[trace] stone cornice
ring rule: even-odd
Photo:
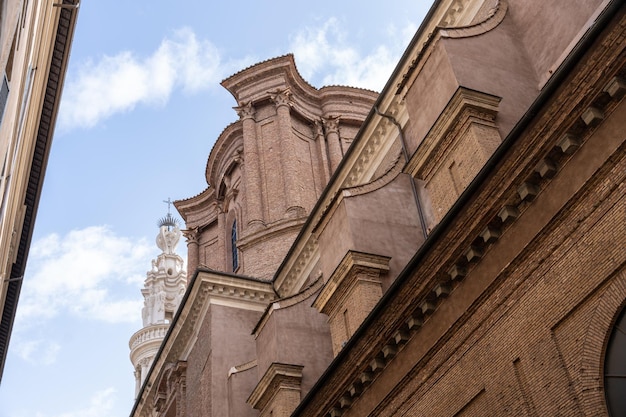
[[[233,374],[235,374],[249,370],[257,366],[258,362],[256,358],[252,360],[243,364],[238,365],[231,367],[228,373],[228,377],[230,378]]]
[[[390,162],[383,174],[369,182],[365,184],[344,189],[342,193],[344,197],[348,197],[362,195],[379,189],[390,183],[392,181],[401,173],[404,167],[404,163],[402,159],[402,148],[399,146],[395,156]]]
[[[200,271],[198,277],[202,282],[202,289],[206,292],[209,303],[236,307],[249,310],[262,311],[267,307],[268,303],[275,299],[276,295],[270,282],[257,281],[241,277],[229,276],[214,272]]]
[[[316,235],[308,233],[305,238],[297,239],[293,254],[287,258],[285,266],[280,271],[274,282],[276,290],[282,297],[287,297],[295,292],[299,290],[299,286],[303,284],[307,277],[307,275],[312,269],[319,258],[319,247]]]
[[[220,84],[230,92],[238,103],[250,103],[254,104],[269,98],[269,91],[274,91],[279,88],[290,87],[296,95],[301,95],[312,101],[318,101],[318,94],[317,89],[305,81],[299,73],[296,66],[293,54],[288,54],[258,63],[240,71],[222,81]]]
[[[265,373],[251,394],[247,401],[252,407],[258,410],[263,410],[278,391],[283,389],[300,391],[303,366],[299,365],[284,364],[273,362]]]
[[[339,297],[346,291],[339,291],[349,274],[356,269],[368,270],[377,273],[389,270],[389,265],[390,257],[377,255],[349,250],[346,254],[335,270],[314,302],[313,305],[318,311],[327,313],[327,306],[330,302],[332,298]],[[346,282],[347,286],[351,284]]]
[[[346,86],[329,86],[318,89],[307,83],[298,72],[293,55],[289,54],[261,62],[243,70],[222,81],[222,86],[228,90],[235,98],[238,104],[238,108],[248,105],[254,106],[274,100],[277,91],[283,91],[288,90],[292,92],[292,101],[289,101],[290,108],[307,121],[312,122],[322,117],[341,114],[346,120],[360,121],[370,108],[377,96],[377,92]],[[354,108],[344,115],[346,101],[351,101]]]
[[[497,4],[490,12],[486,18],[482,21],[474,24],[458,26],[455,22],[445,27],[440,27],[439,32],[441,37],[452,38],[464,38],[471,37],[483,34],[492,30],[502,22],[508,10],[508,3],[504,0],[499,0]]]
[[[294,230],[299,230],[306,220],[306,217],[300,217],[298,218],[290,218],[282,219],[273,223],[268,224],[257,230],[246,233],[249,230],[245,230],[241,237],[237,240],[237,246],[244,251],[249,246],[254,245],[264,240],[269,239]]]
[[[475,122],[495,127],[495,119],[501,98],[477,91],[459,87],[406,166],[405,171],[420,179],[427,180],[436,169],[444,160],[443,155],[448,155],[455,144],[460,132],[470,118]]]
[[[206,224],[210,224],[211,220],[206,222],[207,213],[209,213],[211,218],[217,219],[218,209],[215,194],[215,189],[211,187],[208,187],[197,195],[187,199],[174,201],[174,205],[189,229],[205,226]]]

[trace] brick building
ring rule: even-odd
[[[342,416],[625,415],[626,317],[622,311],[626,297],[626,102],[626,10],[621,0],[438,0],[433,5],[380,95],[347,87],[312,88],[298,75],[292,55],[272,59],[243,70],[222,82],[236,99],[240,119],[222,132],[209,156],[206,172],[209,187],[197,196],[174,203],[186,223],[190,285],[136,400],[132,416]]]

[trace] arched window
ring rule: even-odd
[[[232,262],[232,269],[234,273],[237,270],[238,266],[238,254],[236,242],[237,242],[237,223],[234,219],[231,231],[231,240]]]
[[[607,346],[604,371],[604,384],[606,400],[610,416],[615,417],[626,415],[626,381],[626,308],[623,308],[615,323]]]

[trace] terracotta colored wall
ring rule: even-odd
[[[241,372],[233,373],[228,379],[227,384],[228,386],[229,412],[228,416],[236,417],[241,416],[255,416],[260,415],[258,411],[253,409],[246,401],[247,398],[253,390],[258,381],[257,370],[257,366],[254,366]]]
[[[256,355],[254,339],[250,333],[260,316],[260,312],[251,311],[212,304],[209,309],[194,346],[188,358],[187,385],[188,413],[193,416],[225,416],[231,402],[240,404],[245,403],[248,396],[254,387],[250,380],[245,383],[232,385],[229,399],[228,373],[231,367],[241,365],[254,359]],[[248,413],[237,416],[254,416],[258,414],[252,407],[248,407]]]
[[[408,176],[402,174],[385,187],[368,193],[345,198],[321,234],[319,240],[320,245],[323,249],[320,262],[325,279],[329,278],[348,250],[352,250],[391,257],[389,273],[383,279],[383,291],[387,288],[421,243],[423,239],[417,211]]]
[[[326,316],[317,312],[311,305],[317,293],[294,305],[273,311],[268,321],[257,338],[256,343],[258,355],[258,378],[260,379],[269,367],[272,362],[277,362],[304,366],[302,382],[302,397],[306,394],[328,365],[333,357],[330,341],[330,332]]]
[[[297,236],[298,230],[288,230],[275,235],[266,236],[263,240],[263,244],[253,245],[241,249],[241,260],[243,268],[239,273],[249,276],[252,276],[263,279],[271,279],[276,271],[277,267],[281,262]]]
[[[620,242],[626,242],[626,146],[623,135],[623,122],[626,118],[626,102],[622,102],[616,110],[584,144],[512,225],[489,250],[469,274],[344,416],[367,415],[375,409],[374,415],[439,415],[472,416],[495,415],[565,415],[569,416],[606,415],[602,386],[603,370],[603,350],[614,319],[626,298],[626,252]],[[471,314],[448,338],[440,339],[455,318]],[[470,304],[480,294],[480,303]],[[382,400],[391,392],[388,403]]]
[[[533,68],[539,79],[545,78],[550,69],[554,70],[555,65],[567,47],[582,30],[585,24],[595,10],[602,2],[601,0],[555,0],[547,2],[539,0],[515,1],[510,14],[519,30],[518,35],[528,56],[532,57]]]

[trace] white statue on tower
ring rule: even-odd
[[[144,298],[144,305],[141,311],[143,328],[133,335],[130,342],[131,358],[135,371],[136,385],[136,395],[144,379],[147,371],[158,350],[159,346],[183,299],[187,286],[186,272],[183,268],[183,259],[175,252],[182,233],[179,227],[178,222],[171,214],[169,209],[172,202],[168,198],[168,215],[158,221],[159,232],[156,238],[156,244],[162,252],[156,259],[152,260],[151,269],[147,272],[144,287],[141,291]]]
[[[159,234],[156,239],[157,246],[166,254],[173,254],[181,236],[181,231],[176,223],[172,229],[168,226],[160,226],[160,230]]]

